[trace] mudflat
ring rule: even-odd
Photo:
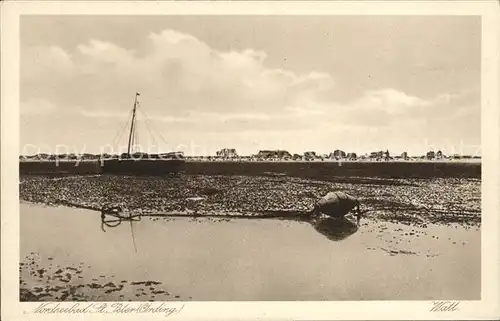
[[[184,175],[145,178],[112,176],[21,177],[20,187],[21,207],[21,242],[20,289],[21,300],[38,301],[99,300],[103,301],[228,300],[382,300],[479,299],[481,286],[480,180],[467,178],[397,179],[364,178],[317,180],[270,174],[266,176]],[[342,190],[361,198],[366,215],[358,227],[348,219],[338,220],[323,218],[298,220],[296,214],[308,212],[315,200],[315,196],[331,190]],[[131,224],[138,252],[134,250],[130,222],[123,222],[115,227],[102,226],[99,209],[105,204],[122,206],[126,212],[143,214],[142,220]],[[177,218],[165,217],[168,213],[182,214]]]

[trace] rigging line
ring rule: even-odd
[[[123,136],[126,131],[127,130],[125,130],[127,126],[128,128],[128,121],[125,127],[121,132],[119,136],[113,143],[114,146],[119,144],[119,143]]]
[[[127,117],[127,120],[123,127],[118,131],[115,137],[112,142],[113,145],[115,145],[121,138],[131,119],[130,119],[132,112],[132,110],[129,114],[129,117]]]
[[[114,146],[121,135],[122,132],[126,126],[128,122],[127,120],[127,123],[123,124],[125,125],[121,127],[116,133],[112,141],[112,145]]]
[[[158,136],[160,136],[161,138],[161,134],[155,129],[157,128],[153,128],[154,126],[152,119],[151,119],[145,110],[141,110],[141,111],[143,114],[145,118],[145,122],[151,121],[151,129],[157,132],[158,132]]]
[[[134,118],[134,122],[131,124],[131,128],[130,145],[131,149],[130,150],[133,154],[134,152],[135,145],[136,127],[137,122],[136,118]]]
[[[138,120],[137,110],[141,110],[139,101],[137,101],[136,104],[136,115],[134,124],[133,129],[133,140],[132,147],[135,153],[140,152],[141,152],[139,145],[139,141]]]
[[[161,140],[168,146],[168,142],[164,139],[160,132],[158,130],[158,134]],[[147,120],[152,119],[147,115],[146,111],[143,111],[143,113],[144,113]],[[152,124],[151,124],[152,126],[154,125]]]
[[[133,141],[135,132],[134,132],[136,117],[136,110],[138,103],[138,99],[139,93],[136,92],[135,98],[134,101],[134,105],[132,111],[132,115],[129,135],[127,147],[127,152],[130,157],[130,153],[134,151],[132,149],[134,144]]]
[[[137,152],[142,152],[139,139],[140,138],[139,127],[139,120],[136,114],[136,119],[134,131],[134,136]],[[137,109],[140,110],[141,110],[139,101],[137,104]]]
[[[133,111],[129,111],[126,121],[120,132],[119,131],[120,137],[118,138],[122,138],[121,137],[129,125],[129,124],[131,120]]]
[[[141,108],[141,112],[144,117],[144,122],[152,138],[153,142],[153,143],[156,147],[157,143],[156,138],[153,133],[152,130],[147,121],[146,116],[142,110]]]
[[[151,129],[152,123],[151,126],[148,124],[149,117],[146,115],[145,111],[141,110],[141,112],[144,118],[144,121],[152,137],[155,139],[153,131],[152,127]]]
[[[134,128],[134,141],[136,149],[136,152],[141,152],[140,144],[139,139],[138,121],[137,119]]]

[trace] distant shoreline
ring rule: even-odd
[[[330,159],[318,160],[280,160],[282,159],[274,160],[267,160],[229,159],[200,159],[184,158],[185,162],[198,163],[221,163],[225,162],[232,163],[473,163],[478,164],[482,163],[482,158],[462,159],[445,159],[435,160],[429,159],[391,160],[374,160],[370,159],[350,160],[334,160]],[[100,162],[100,160],[94,159],[83,159],[79,160],[75,159],[58,159],[57,162],[65,162],[69,163],[74,162]],[[35,159],[20,159],[19,163],[27,162],[55,163],[57,160]],[[167,159],[146,159],[143,160],[156,161],[170,161]],[[140,162],[140,159],[136,160]]]
[[[419,160],[407,161],[403,160],[381,161],[370,161],[366,160],[352,161],[337,161],[333,160],[323,161],[281,161],[207,160],[187,160],[177,165],[180,173],[212,176],[217,175],[244,176],[260,176],[265,175],[298,177],[325,180],[329,180],[335,177],[373,177],[397,179],[402,178],[429,178],[446,177],[481,178],[482,163],[477,160]],[[109,171],[97,160],[86,160],[76,161],[72,160],[44,161],[28,160],[19,162],[19,174],[24,175],[85,175],[114,174]],[[119,175],[132,176],[165,176],[165,170],[174,167],[175,160],[164,160],[159,159],[139,161],[135,165],[133,160],[125,161],[128,172]],[[139,175],[137,169],[144,166],[148,168],[148,175]]]

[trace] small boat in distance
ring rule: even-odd
[[[127,153],[107,159],[101,161],[103,174],[109,174],[136,175],[159,176],[182,171],[184,168],[185,160],[182,152],[172,152],[157,154],[151,154],[139,152],[132,153],[132,146],[134,146],[136,137],[136,113],[138,105],[138,99],[139,93],[136,93],[132,112],[132,116],[128,140]]]

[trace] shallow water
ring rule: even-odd
[[[35,253],[40,267],[79,265],[84,271],[67,282],[87,284],[96,279],[108,282],[158,281],[172,296],[155,296],[147,289],[140,295],[129,289],[111,293],[88,294],[87,299],[98,300],[167,300],[171,299],[214,300],[382,300],[480,299],[480,229],[455,226],[430,226],[424,229],[383,222],[365,221],[359,229],[348,223],[324,221],[315,223],[278,220],[226,220],[179,218],[172,219],[143,217],[141,221],[132,223],[137,250],[134,251],[130,222],[123,222],[117,227],[101,230],[100,212],[62,207],[49,207],[21,203],[21,260]],[[34,277],[21,268],[22,288],[31,289],[54,281]]]

